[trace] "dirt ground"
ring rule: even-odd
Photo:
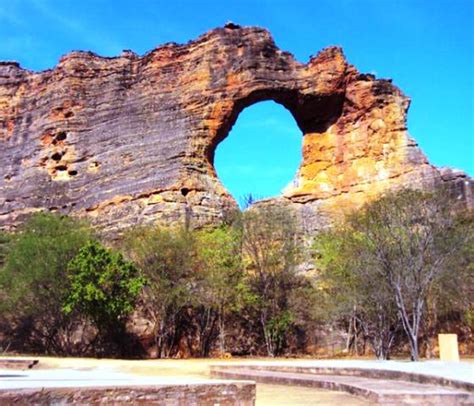
[[[256,359],[249,360],[237,359],[223,361],[212,359],[168,360],[120,360],[96,359],[39,357],[40,362],[38,367],[45,368],[68,368],[82,370],[90,370],[98,368],[111,369],[115,371],[147,376],[187,377],[191,379],[209,378],[209,365],[221,363],[255,361]],[[281,385],[257,384],[257,406],[275,405],[277,406],[290,405],[306,406],[313,405],[327,406],[332,405],[358,406],[367,405],[366,400],[339,392]]]

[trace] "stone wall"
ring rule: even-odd
[[[47,388],[0,390],[0,404],[5,405],[26,405],[39,404],[62,405],[70,404],[81,405],[96,405],[100,404],[115,405],[145,405],[180,406],[251,406],[255,405],[256,388],[253,382],[243,382],[237,383],[231,381],[227,383],[205,384],[172,385],[112,387]]]

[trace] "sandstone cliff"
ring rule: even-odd
[[[104,58],[89,52],[73,52],[63,57],[54,69],[31,73],[13,62],[0,62],[0,227],[12,228],[31,212],[44,209],[86,217],[109,233],[139,223],[190,221],[193,226],[218,223],[228,208],[236,207],[236,203],[217,178],[213,163],[215,147],[226,137],[241,110],[256,102],[270,99],[285,106],[293,115],[303,134],[303,158],[295,183],[277,200],[295,207],[301,215],[304,228],[309,231],[324,225],[343,209],[356,207],[385,190],[403,185],[428,188],[447,182],[469,206],[474,204],[474,183],[461,172],[433,167],[407,133],[406,118],[409,100],[391,81],[360,73],[347,62],[340,48],[332,47],[323,50],[306,64],[298,63],[291,54],[279,50],[268,32],[260,28],[229,25],[209,32],[186,45],[166,44],[140,57],[129,50],[114,58]]]

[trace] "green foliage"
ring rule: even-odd
[[[198,333],[199,353],[202,357],[207,355],[219,329],[221,346],[224,347],[224,319],[226,315],[242,306],[240,299],[245,291],[245,287],[242,281],[241,254],[241,233],[238,228],[227,226],[215,229],[193,232],[181,229],[169,229],[157,227],[140,227],[129,232],[122,244],[128,257],[135,263],[147,278],[148,282],[144,290],[143,307],[148,318],[152,321],[158,357],[170,356],[175,350],[179,337],[189,326],[189,309],[193,309],[193,315]]]
[[[245,283],[242,265],[241,245],[242,241],[241,229],[229,226],[223,226],[212,230],[203,230],[196,233],[197,273],[197,290],[196,294],[199,322],[200,350],[201,356],[207,356],[214,336],[215,319],[217,319],[219,334],[220,352],[225,353],[225,318],[231,312],[241,309],[248,294],[248,290]]]
[[[136,300],[145,282],[144,278],[140,276],[136,267],[130,262],[124,260],[121,254],[107,249],[94,240],[85,245],[73,259],[69,262],[68,267],[70,286],[64,303],[63,310],[68,315],[75,310],[91,318],[99,328],[111,326],[120,321],[132,311]]]
[[[59,304],[64,296],[67,286],[66,267],[68,262],[91,237],[91,231],[85,223],[66,217],[53,214],[41,213],[32,216],[12,239],[0,277],[1,288],[8,298],[3,304],[15,312],[31,315],[40,314],[47,310],[57,311]]]
[[[350,215],[342,225],[317,235],[314,247],[318,272],[316,276],[301,273],[305,265],[304,241],[297,231],[295,214],[288,208],[259,201],[242,214],[228,211],[221,227],[196,231],[155,227],[138,227],[129,231],[119,245],[126,258],[94,241],[90,227],[79,221],[51,214],[35,214],[15,235],[0,234],[0,291],[1,321],[13,328],[7,335],[26,332],[26,341],[37,343],[27,348],[54,353],[65,353],[77,336],[87,330],[86,346],[100,348],[102,354],[113,354],[126,347],[125,317],[135,310],[148,320],[153,331],[157,357],[176,356],[187,344],[187,353],[207,357],[218,342],[221,353],[225,353],[230,340],[229,327],[231,321],[250,335],[245,348],[237,351],[261,352],[261,342],[268,355],[275,356],[303,343],[321,320],[345,326],[354,341],[359,336],[368,337],[378,357],[387,357],[396,334],[404,329],[417,358],[417,344],[422,318],[427,318],[433,335],[439,318],[462,317],[466,324],[472,323],[473,233],[473,214],[458,215],[451,201],[437,195],[411,191],[388,194]]]
[[[357,353],[358,335],[362,334],[364,338],[369,340],[377,357],[385,359],[389,357],[391,347],[399,326],[395,300],[392,294],[388,290],[383,278],[364,261],[364,257],[359,254],[367,247],[367,240],[363,234],[345,225],[319,234],[315,240],[315,248],[318,253],[319,282],[324,298],[327,320],[331,321],[340,320],[348,327],[347,351],[351,349]]]
[[[427,313],[427,320],[425,334],[434,337],[440,332],[450,332],[454,326],[461,324],[473,330],[474,326],[474,243],[467,241],[464,243],[459,244],[456,255],[453,255],[449,262],[449,271],[440,275],[439,280],[434,283],[429,290],[426,309]],[[462,234],[469,238],[469,233],[473,234],[474,226],[474,216],[472,212],[467,212],[456,217],[456,223],[446,237],[450,239],[453,233]]]
[[[289,312],[291,291],[300,283],[296,268],[300,259],[300,252],[297,239],[296,228],[296,220],[292,212],[288,208],[277,206],[257,206],[245,212],[243,218],[243,254],[248,273],[248,282],[255,299],[255,308],[262,330],[268,355],[273,356],[281,354],[286,343],[286,335],[290,327],[292,318]]]
[[[232,227],[224,226],[211,230],[204,230],[196,233],[196,246],[197,260],[199,268],[199,273],[201,296],[201,302],[211,307],[218,308],[223,306],[228,310],[238,310],[243,304],[236,298],[246,290],[243,280],[241,249],[241,231]]]
[[[7,255],[8,255],[9,247],[12,237],[8,234],[5,232],[0,231],[0,269],[2,268],[5,263]]]
[[[413,359],[418,359],[418,338],[429,294],[437,286],[442,286],[443,279],[456,277],[459,259],[459,255],[472,240],[472,224],[461,219],[456,202],[443,192],[433,194],[410,190],[389,193],[378,200],[365,205],[362,209],[350,215],[340,227],[319,236],[316,247],[320,257],[317,263],[332,300],[337,306],[347,310],[351,303],[362,318],[364,327],[373,340],[388,348],[400,320],[411,347]]]
[[[269,342],[271,342],[275,352],[274,355],[278,355],[283,348],[285,344],[284,340],[286,335],[294,320],[292,314],[289,309],[283,310],[283,309],[272,317],[264,324],[264,332],[265,336]]]
[[[294,269],[298,261],[300,252],[297,241],[296,228],[296,220],[293,213],[288,208],[277,206],[264,207],[256,207],[245,212],[243,216],[243,248],[249,266],[259,272],[270,276],[280,273],[291,273]]]
[[[354,304],[358,299],[360,286],[363,282],[352,269],[353,260],[358,258],[351,253],[344,252],[350,248],[347,242],[347,233],[342,229],[334,229],[320,233],[315,239],[314,244],[314,248],[318,255],[317,260],[317,266],[319,270],[319,284],[326,299],[326,309],[328,320],[336,319],[340,314],[349,313],[352,311]]]
[[[19,342],[19,348],[50,353],[64,353],[70,350],[69,344],[65,337],[72,321],[62,313],[61,306],[68,289],[67,264],[93,235],[90,228],[83,222],[60,215],[44,213],[38,213],[31,216],[16,234],[9,235],[2,241],[8,241],[8,245],[3,245],[4,265],[0,270],[0,296],[1,318],[12,329],[8,333],[11,339]]]
[[[122,246],[126,254],[136,265],[147,279],[147,283],[144,290],[144,310],[148,318],[152,321],[158,357],[170,356],[175,349],[177,330],[183,309],[191,304],[193,297],[191,290],[192,286],[192,278],[195,262],[194,238],[191,233],[183,229],[169,229],[157,227],[137,227],[129,232],[123,241]]]
[[[471,308],[471,309],[466,310],[464,314],[463,315],[465,322],[468,327],[472,329],[474,328],[474,309]]]

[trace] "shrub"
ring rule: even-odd
[[[183,229],[168,229],[157,227],[137,227],[129,232],[125,237],[122,246],[125,252],[147,279],[147,283],[143,291],[143,311],[152,324],[154,342],[157,357],[169,357],[175,353],[183,329],[182,320],[185,308],[191,305],[192,299],[192,276],[195,263],[194,243],[193,234]]]
[[[32,216],[20,229],[18,233],[11,235],[3,266],[0,271],[0,288],[2,317],[13,330],[10,334],[16,338],[16,346],[24,350],[32,350],[53,353],[69,352],[68,330],[71,326],[71,319],[63,314],[61,307],[68,288],[67,263],[73,258],[92,236],[91,229],[83,222],[57,214],[39,213]]]
[[[125,332],[124,323],[126,316],[133,311],[136,300],[145,282],[144,278],[140,276],[136,267],[130,262],[124,260],[122,254],[109,250],[96,241],[89,241],[68,264],[68,277],[70,284],[64,301],[63,310],[64,314],[70,314],[74,311],[91,319],[98,329],[101,339],[107,338],[120,344],[122,336]]]

